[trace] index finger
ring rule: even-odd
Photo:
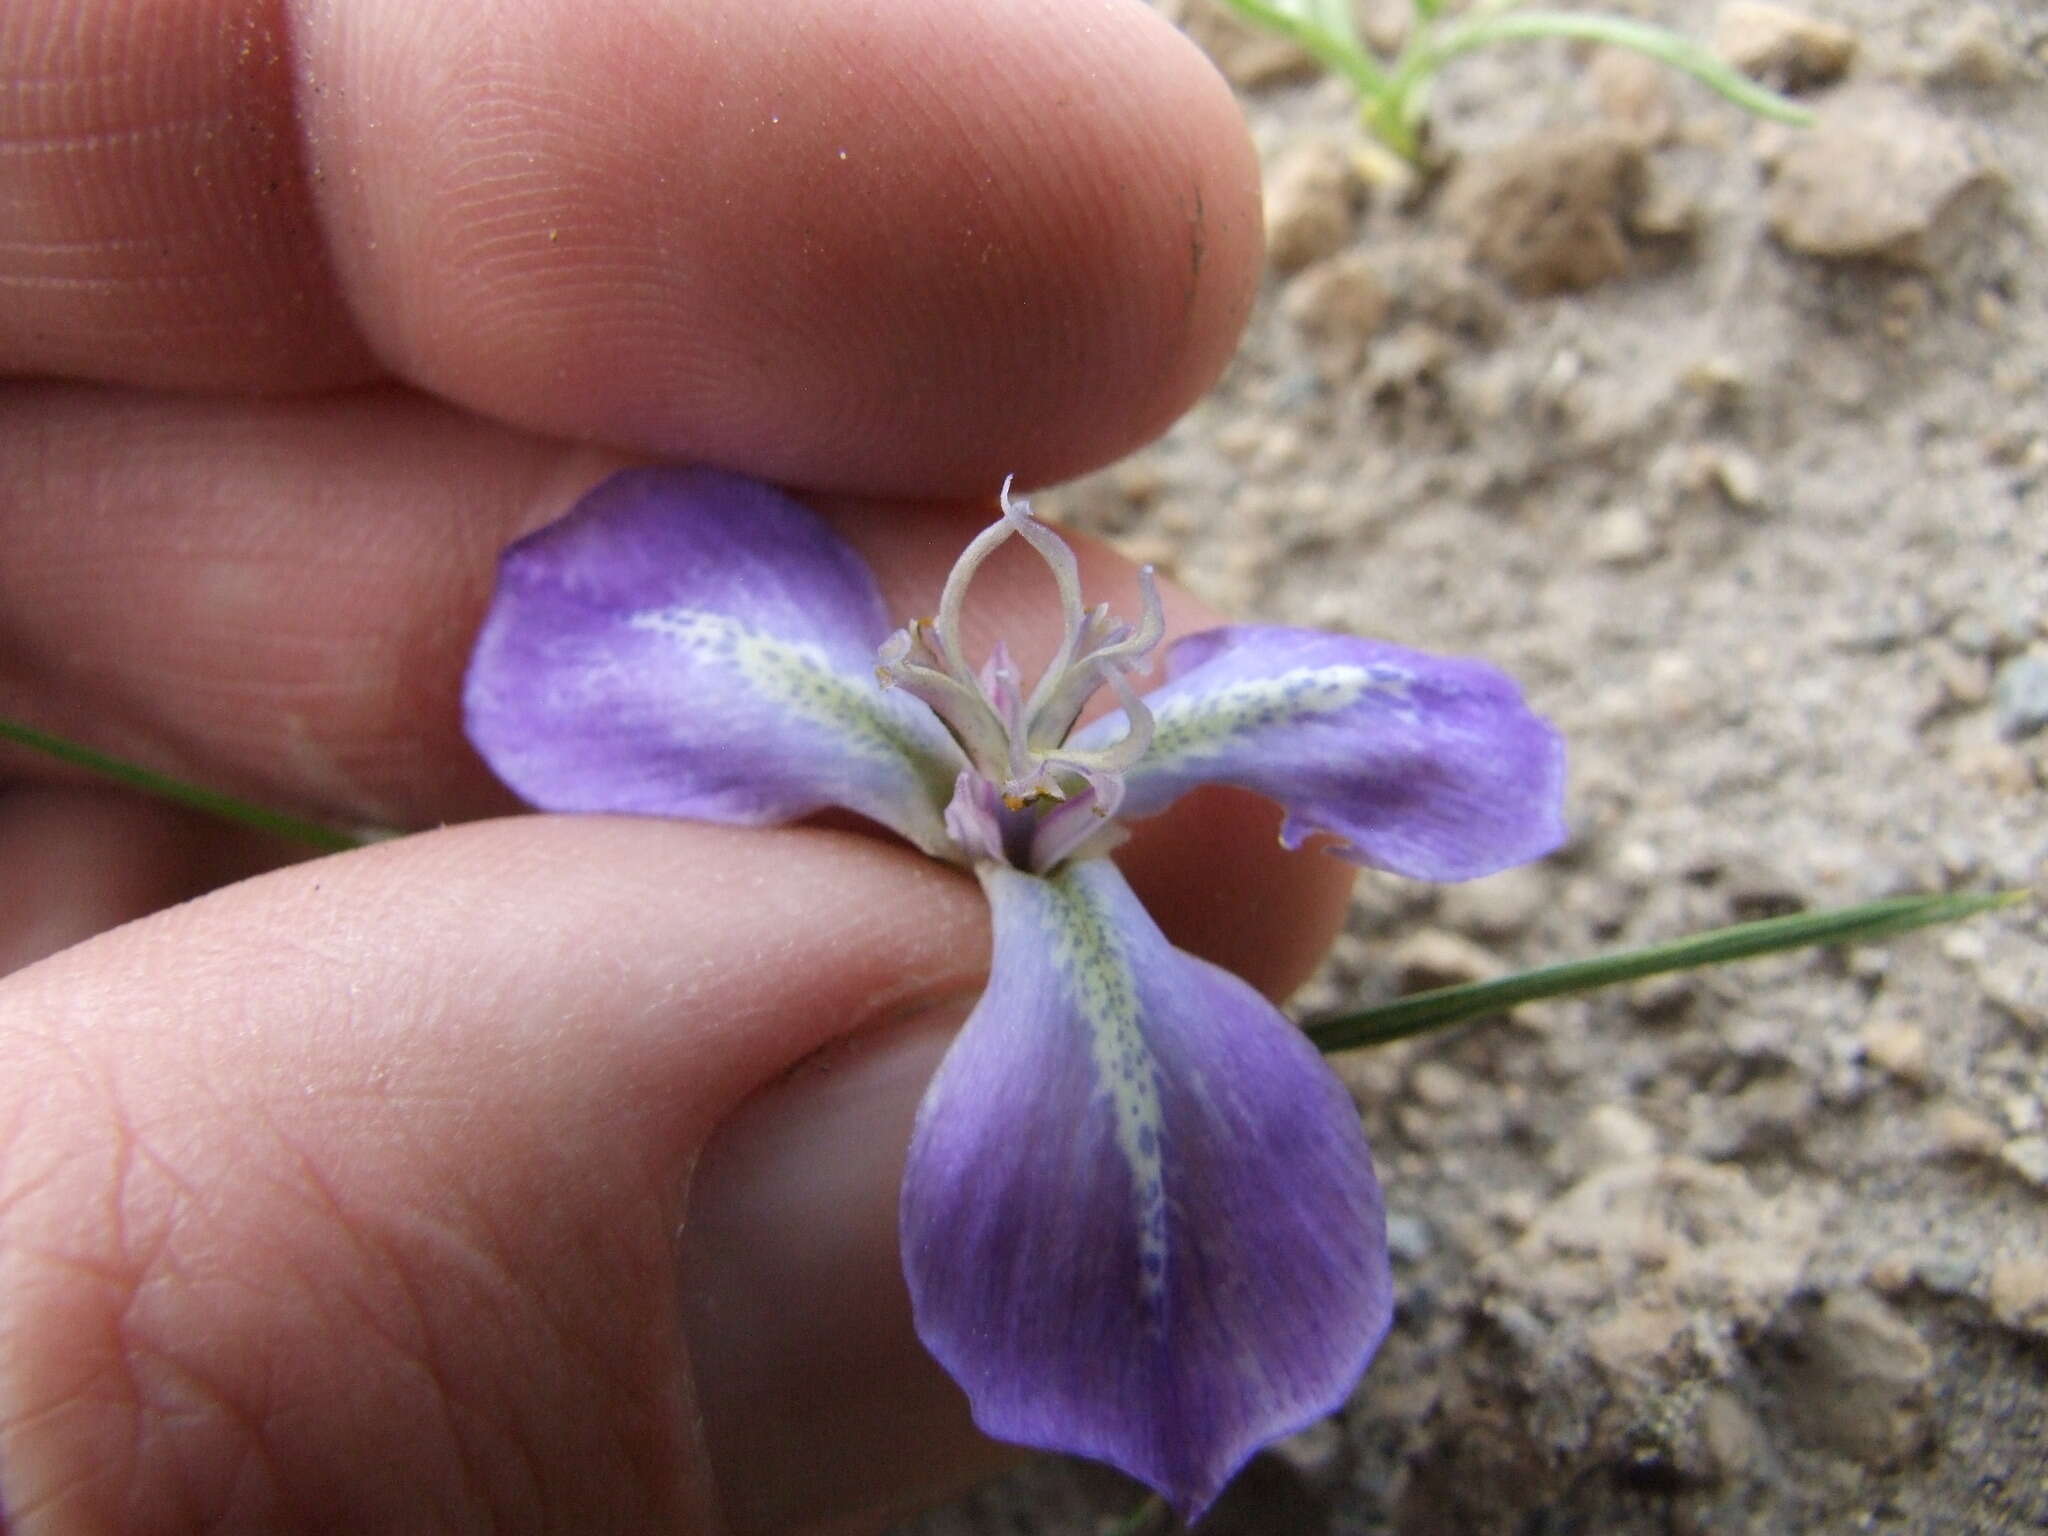
[[[700,0],[684,6],[652,0],[445,0],[16,0],[0,19],[0,195],[15,236],[0,243],[0,370],[187,389],[302,390],[395,375],[468,407],[539,431],[662,456],[714,461],[791,483],[883,494],[982,495],[1009,471],[1031,484],[1101,463],[1162,428],[1219,370],[1249,305],[1259,253],[1256,164],[1228,90],[1188,44],[1137,0]]]

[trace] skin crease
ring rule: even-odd
[[[499,547],[635,456],[698,457],[798,485],[876,564],[894,613],[925,612],[1005,472],[1027,484],[1107,461],[1168,422],[1222,366],[1258,278],[1255,163],[1227,91],[1177,35],[1129,0],[640,3],[161,0],[19,0],[0,9],[0,374],[0,712],[256,799],[344,821],[420,828],[514,810],[461,739],[454,699]],[[730,829],[597,818],[488,819],[318,862],[0,751],[0,971],[0,1037],[0,1506],[8,1532],[504,1528],[864,1531],[990,1463],[954,1390],[914,1345],[893,1248],[895,1182],[916,1096],[983,977],[987,919],[969,881],[885,841],[842,828]],[[1123,861],[1169,934],[1278,994],[1298,982],[1334,929],[1349,877],[1334,861],[1279,852],[1271,807],[1215,790],[1144,827]],[[1006,556],[975,590],[975,630],[1035,658],[1051,646],[1050,583]],[[1083,546],[1089,594],[1132,610],[1129,568]],[[1176,632],[1214,620],[1175,596]]]

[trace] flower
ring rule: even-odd
[[[1461,880],[1539,856],[1561,840],[1562,746],[1506,677],[1484,665],[1337,634],[1251,625],[1213,629],[1169,646],[1163,683],[1140,696],[1131,682],[1163,638],[1163,618],[1148,570],[1136,624],[1083,608],[1073,553],[1005,489],[1002,518],[963,552],[934,617],[891,633],[872,574],[819,518],[765,485],[704,469],[649,468],[614,475],[560,521],[509,548],[465,685],[469,736],[502,778],[537,807],[771,824],[834,806],[858,812],[978,876],[993,911],[990,981],[920,1106],[901,1197],[901,1248],[920,1338],[965,1389],[980,1427],[997,1438],[1102,1458],[1155,1487],[1192,1520],[1254,1450],[1340,1406],[1387,1331],[1393,1303],[1381,1198],[1355,1109],[1304,1035],[1249,985],[1169,944],[1108,858],[1124,819],[1149,816],[1205,781],[1244,785],[1282,803],[1287,846],[1324,833],[1344,858],[1425,879]],[[1001,645],[976,669],[962,647],[961,611],[976,569],[1010,538],[1024,539],[1052,569],[1066,622],[1056,657],[1028,692]],[[1120,708],[1077,730],[1085,705],[1106,686]]]

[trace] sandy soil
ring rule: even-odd
[[[2035,1],[1809,0],[1855,41],[1843,80],[1807,86],[1828,125],[1809,135],[1756,124],[1692,85],[1622,59],[1546,44],[1462,60],[1443,79],[1435,120],[1452,172],[1406,194],[1360,171],[1345,95],[1223,38],[1267,162],[1276,267],[1238,363],[1211,396],[1154,448],[1040,505],[1162,563],[1226,609],[1486,656],[1516,673],[1573,744],[1575,843],[1542,867],[1451,890],[1368,880],[1350,933],[1302,1013],[1398,988],[1642,943],[1747,916],[1927,889],[2043,885],[2048,838],[2048,250],[2048,16]],[[1932,936],[1640,987],[1345,1061],[1388,1185],[1402,1311],[1393,1336],[1345,1415],[1263,1456],[1203,1528],[1263,1532],[1985,1532],[2048,1529],[2048,925],[2025,910]],[[1095,1532],[1136,1503],[1131,1486],[1097,1469],[1046,1460],[902,1533]],[[1622,8],[1679,27],[1711,28],[1709,8],[1664,0]],[[1841,64],[1812,40],[1778,67],[1823,76]]]

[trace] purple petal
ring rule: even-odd
[[[465,682],[469,738],[507,784],[543,810],[645,813],[742,824],[781,823],[826,806],[843,806],[888,825],[931,852],[945,846],[939,816],[961,763],[956,750],[924,705],[878,686],[874,649],[889,627],[874,579],[856,554],[812,513],[765,485],[706,469],[653,468],[625,471],[601,483],[562,520],[510,547]]]
[[[1554,728],[1528,708],[1512,679],[1479,661],[1435,656],[1380,642],[1313,630],[1233,625],[1178,641],[1168,653],[1166,683],[1143,698],[1157,722],[1152,747],[1126,777],[1125,817],[1149,816],[1201,782],[1231,783],[1265,794],[1286,808],[1281,841],[1295,848],[1312,833],[1332,834],[1341,856],[1415,878],[1461,881],[1543,856],[1562,842],[1563,745]],[[1076,739],[1080,746],[1107,744],[1124,730],[1120,712],[1094,723]]]
[[[1170,946],[1109,861],[1092,858],[1045,878],[990,865],[980,871],[994,910],[995,944],[990,985],[938,1072],[920,1110],[902,1193],[902,1248],[920,1337],[964,1388],[983,1431],[1005,1440],[1100,1458],[1154,1486],[1192,1520],[1255,1449],[1332,1411],[1346,1398],[1388,1327],[1392,1296],[1380,1196],[1354,1107],[1304,1036],[1244,982]]]

